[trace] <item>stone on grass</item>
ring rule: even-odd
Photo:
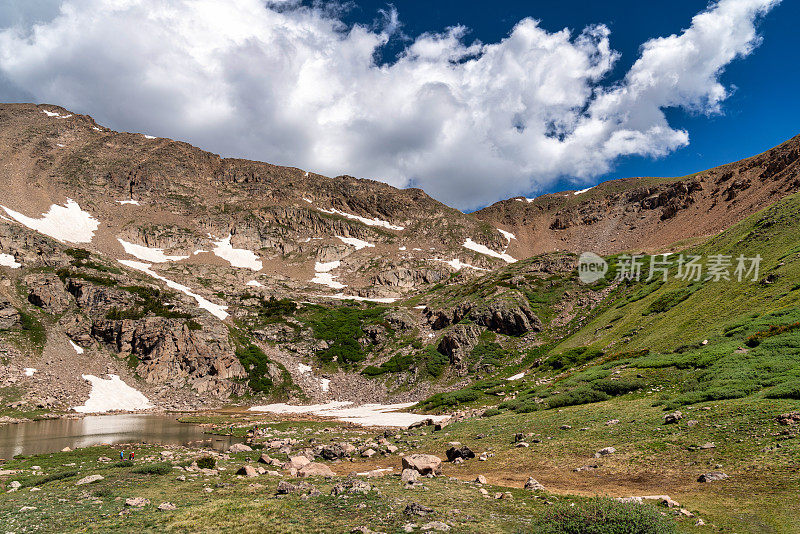
[[[606,447],[602,449],[595,453],[595,457],[598,458],[602,456],[605,456],[613,454],[617,451],[614,447]]]
[[[250,465],[246,465],[241,467],[236,471],[236,475],[248,477],[254,477],[258,476],[258,473],[254,467]]]
[[[412,469],[403,469],[401,476],[401,482],[405,484],[412,484],[417,481],[419,474],[416,470]]]
[[[403,469],[412,469],[423,475],[429,475],[427,474],[437,475],[441,475],[441,466],[442,460],[437,456],[425,454],[413,454],[402,457],[402,465]]]
[[[524,489],[534,491],[541,491],[545,489],[543,485],[538,482],[537,480],[530,476],[524,485]]]
[[[475,480],[475,483],[483,484],[487,484],[487,480],[485,476],[483,475],[478,475]]]
[[[150,504],[150,500],[142,497],[136,497],[132,498],[127,498],[125,501],[125,506],[132,507],[140,508],[146,506]]]
[[[434,510],[418,503],[409,503],[404,510],[404,515],[416,515],[423,516],[428,515],[434,513]]]
[[[176,509],[176,505],[170,502],[163,502],[156,508],[161,511],[171,511]]]
[[[677,424],[680,419],[684,418],[682,412],[678,411],[672,413],[664,415],[664,424]]]
[[[727,474],[717,471],[701,474],[696,481],[701,482],[710,482],[723,480],[729,478]]]
[[[99,481],[104,479],[103,475],[95,474],[94,475],[90,475],[85,477],[81,479],[76,482],[76,485],[82,485],[91,483]]]
[[[241,443],[237,443],[230,446],[227,451],[229,453],[247,452],[252,451],[252,448],[249,446]]]
[[[335,474],[327,465],[316,462],[311,462],[299,469],[298,476],[302,478],[319,476],[329,478],[335,476]]]
[[[424,524],[420,527],[422,531],[429,531],[433,530],[438,531],[450,531],[450,526],[440,521],[434,521]]]

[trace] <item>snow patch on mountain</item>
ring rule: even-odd
[[[332,289],[342,289],[348,286],[342,283],[335,280],[335,276],[330,273],[321,272],[317,272],[314,277],[309,281],[312,283],[328,286]]]
[[[41,109],[42,113],[46,114],[47,116],[61,119],[65,119],[69,118],[73,116],[72,114],[61,115],[57,112],[52,112],[47,110]]]
[[[160,263],[178,261],[189,258],[189,255],[165,255],[162,248],[151,248],[128,242],[118,237],[118,242],[122,245],[126,253],[141,260],[154,263]]]
[[[116,410],[136,411],[151,408],[152,404],[142,393],[122,381],[118,375],[109,374],[109,379],[105,379],[92,375],[82,375],[83,379],[89,382],[92,386],[89,398],[84,405],[72,408],[77,412],[84,413],[98,413]]]
[[[257,255],[250,250],[233,248],[231,244],[232,235],[230,233],[226,238],[213,242],[215,246],[212,252],[217,256],[229,262],[234,267],[250,269],[254,271],[259,271],[263,268],[263,264]]]
[[[375,245],[357,238],[338,236],[338,235],[334,237],[336,237],[346,244],[353,246],[358,250],[369,247],[375,247]]]
[[[501,253],[491,250],[486,246],[478,243],[469,238],[468,237],[462,246],[463,247],[478,253],[501,259],[509,263],[513,263],[517,261],[516,259],[505,253]]]
[[[257,287],[263,287],[263,284],[262,284],[256,280],[250,280],[245,284],[246,286]]]
[[[341,262],[337,260],[329,262],[315,262],[315,271],[318,272],[330,272],[330,271],[340,267]]]
[[[516,239],[515,235],[512,233],[499,228],[496,229],[508,240]]]
[[[573,192],[573,195],[579,195],[589,191],[589,190],[593,189],[594,186],[591,187]]]
[[[116,200],[116,204],[117,203],[121,205],[132,205],[139,206],[141,205],[139,201],[137,200],[130,199],[126,200]]]
[[[341,211],[335,208],[328,210],[321,208],[317,208],[322,212],[330,214],[337,214],[352,220],[356,220],[366,225],[381,227],[392,230],[404,230],[405,226],[394,225],[386,221],[376,218],[371,219]]]
[[[27,227],[62,242],[77,243],[91,243],[100,222],[89,213],[81,209],[77,202],[68,198],[64,206],[53,204],[46,213],[42,214],[42,218],[34,218],[26,216],[5,206],[0,206],[12,218]]]
[[[71,340],[68,341],[77,354],[82,354],[86,351],[84,349],[75,343]]]
[[[145,273],[152,277],[162,281],[169,287],[185,294],[195,299],[199,307],[207,311],[220,320],[226,319],[229,315],[226,311],[228,306],[216,304],[195,293],[188,287],[161,276],[150,269],[151,264],[128,260],[117,260],[122,264],[128,267]]]
[[[482,268],[463,262],[457,258],[450,260],[446,260],[433,258],[431,261],[441,262],[446,264],[457,271],[459,271],[463,268],[468,268],[481,271],[488,271],[489,269]]]
[[[16,261],[13,255],[4,253],[0,253],[0,266],[8,267],[14,269],[21,267],[21,264]]]

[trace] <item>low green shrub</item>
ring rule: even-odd
[[[604,392],[593,389],[587,386],[582,386],[572,390],[554,395],[547,399],[547,403],[550,408],[557,408],[569,406],[588,404],[607,400],[612,397]]]
[[[694,291],[689,288],[685,288],[667,292],[653,301],[642,313],[644,316],[648,315],[666,312],[690,297]]]
[[[575,503],[561,501],[547,507],[542,517],[535,522],[531,531],[543,534],[670,534],[676,532],[675,524],[668,516],[664,516],[655,506],[635,503],[622,503],[609,498],[597,498]]]
[[[213,469],[216,465],[216,459],[211,456],[203,456],[197,460],[197,466],[202,469]]]
[[[140,474],[157,475],[165,475],[171,473],[173,468],[172,464],[168,463],[156,463],[150,464],[143,465],[132,470],[132,472]]]

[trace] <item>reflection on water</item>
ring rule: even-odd
[[[142,414],[88,416],[81,419],[62,419],[38,421],[0,426],[0,458],[9,459],[18,454],[30,455],[57,452],[66,447],[75,448],[103,444],[134,443],[142,442],[158,444],[210,446],[219,450],[227,449],[231,444],[241,440],[224,436],[213,436],[203,433],[203,429],[196,425],[179,423],[174,416]]]

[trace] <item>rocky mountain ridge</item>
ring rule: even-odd
[[[0,274],[0,351],[14,368],[35,368],[31,375],[19,378],[31,398],[52,390],[53,402],[64,408],[77,406],[88,390],[83,375],[115,374],[138,388],[163,408],[227,402],[228,397],[253,394],[300,400],[407,401],[462,387],[476,378],[491,376],[555,334],[582,321],[603,296],[604,287],[585,288],[563,280],[575,267],[574,251],[591,250],[606,254],[637,247],[664,249],[676,242],[716,232],[800,187],[799,136],[762,155],[681,179],[629,179],[607,182],[590,190],[505,201],[468,215],[437,202],[418,189],[399,190],[383,183],[346,176],[329,178],[302,170],[216,156],[181,142],[108,130],[89,118],[52,105],[0,104]]]

